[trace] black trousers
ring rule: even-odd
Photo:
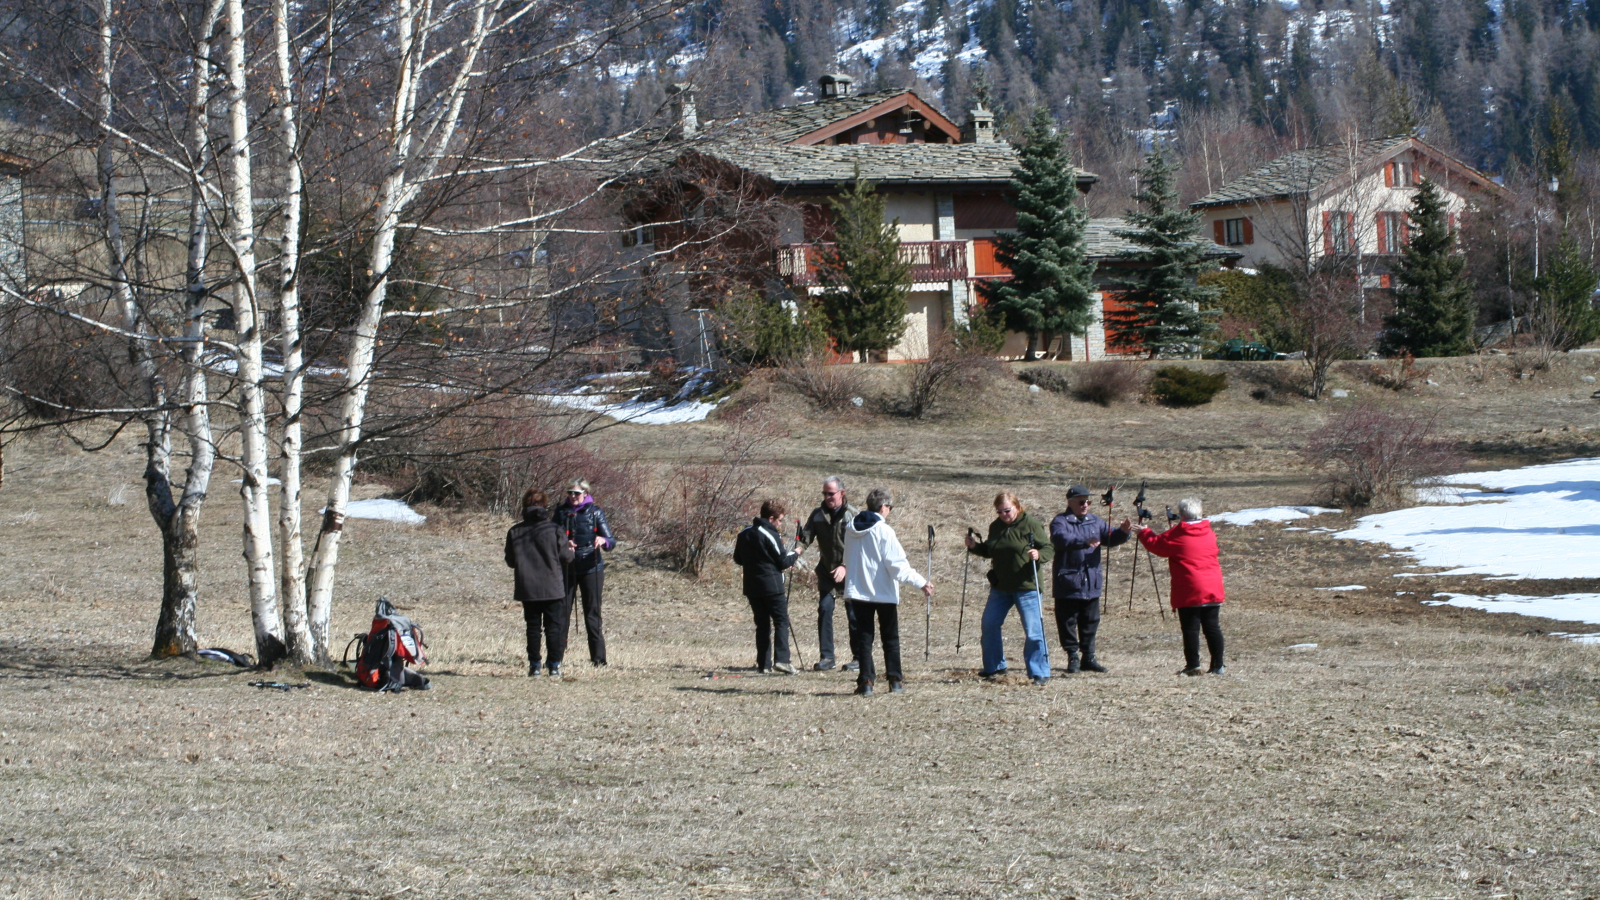
[[[604,666],[607,662],[601,610],[604,573],[604,568],[581,573],[568,572],[567,591],[565,602],[569,621],[577,596],[581,593],[583,619],[591,663]]]
[[[1080,645],[1085,656],[1093,657],[1096,637],[1101,617],[1101,598],[1081,599],[1055,598],[1054,607],[1060,647],[1070,656],[1080,655]]]
[[[834,582],[827,573],[818,572],[819,595],[818,619],[819,657],[823,660],[836,660],[834,622],[836,601],[842,597],[842,583]],[[851,602],[845,601],[844,604],[850,636],[854,634],[855,627],[855,611]],[[854,652],[854,638],[847,635],[847,642]]]
[[[544,659],[552,666],[560,664],[563,660],[568,640],[568,608],[565,599],[542,601],[526,601],[522,603],[526,629],[526,644],[528,659],[532,668],[538,668],[541,661],[541,642],[545,650]]]
[[[1221,604],[1208,604],[1199,606],[1180,608],[1178,612],[1182,631],[1186,668],[1199,668],[1199,638],[1202,630],[1205,636],[1210,658],[1210,669],[1214,670],[1223,666],[1224,652],[1224,640],[1219,621]]]
[[[772,668],[775,662],[787,664],[791,661],[790,651],[791,629],[788,611],[788,602],[786,594],[774,594],[747,598],[754,617],[756,629],[756,660],[758,669],[765,670]]]
[[[875,628],[874,616],[881,627],[886,677],[892,682],[903,681],[897,604],[856,601],[846,601],[847,605],[854,608],[854,627],[852,633],[852,649],[859,664],[858,685],[876,683],[876,671],[872,655]]]

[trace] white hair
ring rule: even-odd
[[[841,492],[845,491],[845,485],[841,477],[836,475],[826,477],[822,485],[825,487],[830,484],[834,485]]]
[[[1179,516],[1182,521],[1196,521],[1203,518],[1202,503],[1200,498],[1192,497],[1179,500],[1178,507]]]

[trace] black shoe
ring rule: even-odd
[[[560,663],[553,663],[548,666],[548,677],[555,678],[559,678],[563,677]]]
[[[1217,665],[1207,671],[1207,674],[1216,675],[1226,675],[1226,669],[1224,665]]]
[[[1078,673],[1081,667],[1080,656],[1077,654],[1069,654],[1067,665],[1065,671],[1069,674]]]
[[[542,671],[539,663],[531,663],[528,672],[528,677],[538,677],[542,675]]]
[[[608,664],[605,660],[593,661],[592,659],[591,663],[592,667],[597,668],[604,668],[608,666]]]
[[[1002,669],[991,672],[979,672],[980,677],[989,681],[994,681],[1004,677],[1008,674],[1008,669]]]
[[[856,695],[865,696],[873,696],[873,687],[871,683],[862,683],[857,686],[854,692]]]
[[[859,671],[860,665],[858,661],[853,660],[841,667],[841,671],[852,672]]]
[[[890,681],[890,693],[898,694],[906,692],[902,681]]]
[[[1197,677],[1203,675],[1205,671],[1196,666],[1181,670],[1176,674],[1183,676]]]
[[[813,667],[814,671],[830,671],[836,668],[836,661],[832,658],[819,660]]]
[[[1031,678],[1030,680],[1033,685],[1043,687],[1048,683],[1049,679],[1046,677],[1036,677]]]
[[[1099,673],[1105,673],[1109,670],[1092,657],[1085,657],[1082,661],[1081,668],[1085,671]]]

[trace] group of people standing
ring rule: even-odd
[[[548,495],[543,490],[529,489],[522,498],[522,520],[508,531],[505,544],[505,562],[514,570],[515,600],[523,603],[530,676],[561,677],[574,603],[580,598],[591,664],[599,668],[607,665],[602,615],[602,596],[604,581],[604,553],[614,548],[615,540],[603,512],[592,498],[588,481],[578,478],[568,485],[563,500],[552,508]],[[546,668],[541,669],[541,649]]]
[[[1023,656],[1029,680],[1043,686],[1053,674],[1043,621],[1041,567],[1049,576],[1059,643],[1066,656],[1065,673],[1107,672],[1096,651],[1104,585],[1102,553],[1135,537],[1152,554],[1169,560],[1172,606],[1179,613],[1185,656],[1183,675],[1224,674],[1224,644],[1218,617],[1224,594],[1216,539],[1196,497],[1178,503],[1178,523],[1160,533],[1126,519],[1114,527],[1090,510],[1090,490],[1074,484],[1066,494],[1067,509],[1046,525],[1028,512],[1015,493],[1003,490],[994,499],[995,518],[982,538],[970,527],[964,541],[969,554],[990,560],[988,599],[981,617],[982,677],[994,679],[1008,674],[1001,628],[1014,607],[1025,632]],[[787,506],[777,498],[764,501],[757,518],[737,536],[734,553],[756,626],[756,666],[763,673],[798,674],[791,657],[792,634],[784,576],[816,545],[818,672],[839,668],[834,627],[837,606],[844,605],[852,659],[841,667],[856,674],[856,694],[872,695],[879,679],[872,652],[880,633],[889,692],[904,692],[898,611],[900,584],[910,585],[931,599],[934,585],[913,568],[889,520],[893,507],[892,493],[879,487],[868,493],[862,510],[848,503],[844,479],[833,475],[822,483],[822,501],[796,529],[791,546],[783,533]],[[616,541],[585,480],[570,482],[560,503],[553,506],[544,490],[532,489],[524,494],[522,520],[508,531],[504,558],[515,573],[515,599],[523,603],[530,676],[561,676],[573,607],[580,597],[591,664],[607,665],[601,608],[605,554]],[[1199,640],[1203,632],[1209,652],[1209,669],[1200,669]]]
[[[1003,491],[994,498],[996,517],[982,539],[970,528],[964,540],[969,553],[990,560],[990,592],[981,620],[982,676],[993,680],[1007,674],[1001,626],[1014,606],[1025,628],[1024,659],[1030,681],[1043,686],[1053,674],[1043,624],[1040,567],[1050,576],[1059,643],[1067,656],[1065,673],[1108,671],[1096,655],[1104,582],[1101,553],[1137,537],[1144,549],[1169,561],[1172,607],[1178,611],[1184,639],[1185,675],[1224,674],[1224,645],[1218,617],[1224,594],[1216,539],[1195,497],[1179,502],[1179,523],[1161,533],[1125,520],[1115,527],[1090,511],[1090,491],[1075,484],[1067,493],[1067,508],[1045,527],[1012,492]],[[744,589],[756,618],[758,670],[795,674],[789,653],[790,627],[782,573],[797,564],[810,544],[817,544],[819,672],[836,668],[833,628],[836,603],[844,600],[854,659],[843,668],[857,671],[857,694],[872,695],[877,679],[872,653],[876,631],[882,634],[885,673],[891,693],[904,691],[898,616],[899,584],[909,584],[932,597],[933,585],[912,567],[888,519],[894,502],[888,490],[873,489],[861,511],[848,503],[843,479],[834,475],[823,482],[822,502],[798,528],[793,548],[786,551],[781,531],[786,509],[781,500],[765,500],[759,517],[738,537],[734,560],[744,568]],[[1211,663],[1205,671],[1199,666],[1199,636],[1204,631]]]

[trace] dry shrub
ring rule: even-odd
[[[961,344],[942,332],[931,339],[928,360],[910,364],[907,370],[906,391],[903,408],[905,413],[913,418],[924,418],[954,388],[979,388],[1003,370],[1003,365],[989,353],[973,346]]]
[[[29,414],[45,420],[73,419],[98,409],[144,406],[148,401],[133,390],[126,342],[97,327],[47,310],[18,306],[6,310],[0,317],[0,387]]]
[[[866,382],[866,373],[862,368],[851,364],[829,362],[823,354],[812,354],[776,370],[776,379],[808,399],[823,411],[836,412],[850,408],[853,399],[862,395]]]
[[[696,578],[702,574],[719,538],[744,525],[752,514],[751,501],[776,472],[775,445],[787,435],[783,427],[754,409],[732,419],[715,461],[675,466],[655,483],[642,506],[638,545],[677,570]]]
[[[1017,374],[1017,378],[1022,382],[1056,393],[1065,394],[1071,392],[1071,382],[1067,375],[1059,369],[1049,366],[1038,366],[1020,370]]]
[[[1426,372],[1417,368],[1413,355],[1407,353],[1391,359],[1359,367],[1358,372],[1363,379],[1371,384],[1398,392],[1410,389],[1418,379],[1426,376]]]
[[[1145,370],[1134,362],[1115,360],[1102,360],[1083,364],[1074,372],[1072,393],[1079,400],[1105,406],[1142,393],[1145,385]]]
[[[1385,408],[1365,402],[1340,413],[1310,435],[1302,456],[1324,473],[1329,499],[1352,508],[1403,503],[1410,491],[1436,483],[1439,477],[1461,466],[1462,460],[1451,444],[1440,437],[1437,430],[1437,413]]]

